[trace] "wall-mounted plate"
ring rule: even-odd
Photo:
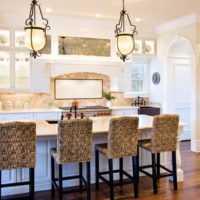
[[[156,85],[158,85],[160,82],[160,74],[158,72],[154,72],[156,73],[153,73],[152,78],[152,82]]]

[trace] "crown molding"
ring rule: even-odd
[[[192,13],[187,15],[186,15],[182,17],[176,19],[168,22],[164,24],[157,26],[155,30],[156,30],[156,34],[158,35],[175,29],[185,26],[192,24],[197,23],[197,21],[200,21],[200,16],[196,16],[198,15],[196,13]]]

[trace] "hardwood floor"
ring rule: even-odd
[[[183,167],[185,174],[184,180],[185,179],[184,183],[178,183],[179,191],[173,191],[173,184],[169,182],[167,178],[162,178],[158,183],[159,188],[158,190],[158,194],[154,195],[152,192],[152,180],[148,177],[141,177],[139,187],[139,200],[200,200],[200,153],[194,153],[190,151],[190,142],[183,142],[181,145],[181,151],[182,159],[184,164]],[[115,187],[115,200],[129,200],[133,199],[133,185],[132,184],[119,187]],[[93,184],[92,188],[92,200],[109,200],[109,190],[106,184],[101,184],[99,192],[96,192]],[[85,192],[81,193],[72,193],[64,195],[63,200],[86,200],[86,196]],[[55,199],[51,198],[51,191],[46,191],[44,192],[37,192],[34,200],[58,200],[58,197],[54,198]]]

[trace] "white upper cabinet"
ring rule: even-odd
[[[30,60],[29,51],[25,48],[24,39],[24,31],[0,29],[0,92],[27,92],[31,91],[31,73]]]

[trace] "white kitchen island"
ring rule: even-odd
[[[56,146],[57,131],[58,125],[56,124],[50,124],[44,120],[35,120],[36,124],[37,140],[37,163],[35,175],[36,177],[35,183],[36,181],[36,191],[47,190],[51,189],[50,153],[50,149]],[[97,117],[91,118],[93,121],[93,150],[95,144],[100,143],[105,143],[107,140],[107,135],[109,127],[109,120],[115,116],[107,116],[105,117]],[[151,137],[151,133],[152,127],[153,117],[148,116],[144,115],[139,115],[139,139],[146,139]],[[28,179],[28,169],[20,169],[16,170],[3,171],[3,182],[7,182],[24,181]],[[180,137],[186,124],[180,122],[179,127],[178,147],[177,154],[177,164],[178,182],[183,181],[183,171],[181,167],[181,160],[179,146]],[[77,162],[72,164],[68,164],[63,167],[64,175],[74,175],[78,173],[78,166]],[[28,186],[20,186],[22,187],[9,188],[3,191],[3,195],[9,195],[17,193],[24,193],[28,191]],[[151,163],[151,157],[149,153],[144,150],[140,150],[140,163],[145,165]],[[96,182],[95,181],[95,163],[94,150],[93,155],[91,167],[91,175],[92,183]],[[100,170],[107,170],[107,159],[103,156],[100,155]],[[124,169],[129,172],[131,171],[131,158],[124,158]],[[66,186],[78,185],[79,181],[74,180],[65,182]],[[162,164],[166,165],[166,154],[162,153],[161,156],[161,160]],[[118,168],[119,159],[114,159],[114,168]],[[115,178],[119,178],[118,177],[117,173]]]

